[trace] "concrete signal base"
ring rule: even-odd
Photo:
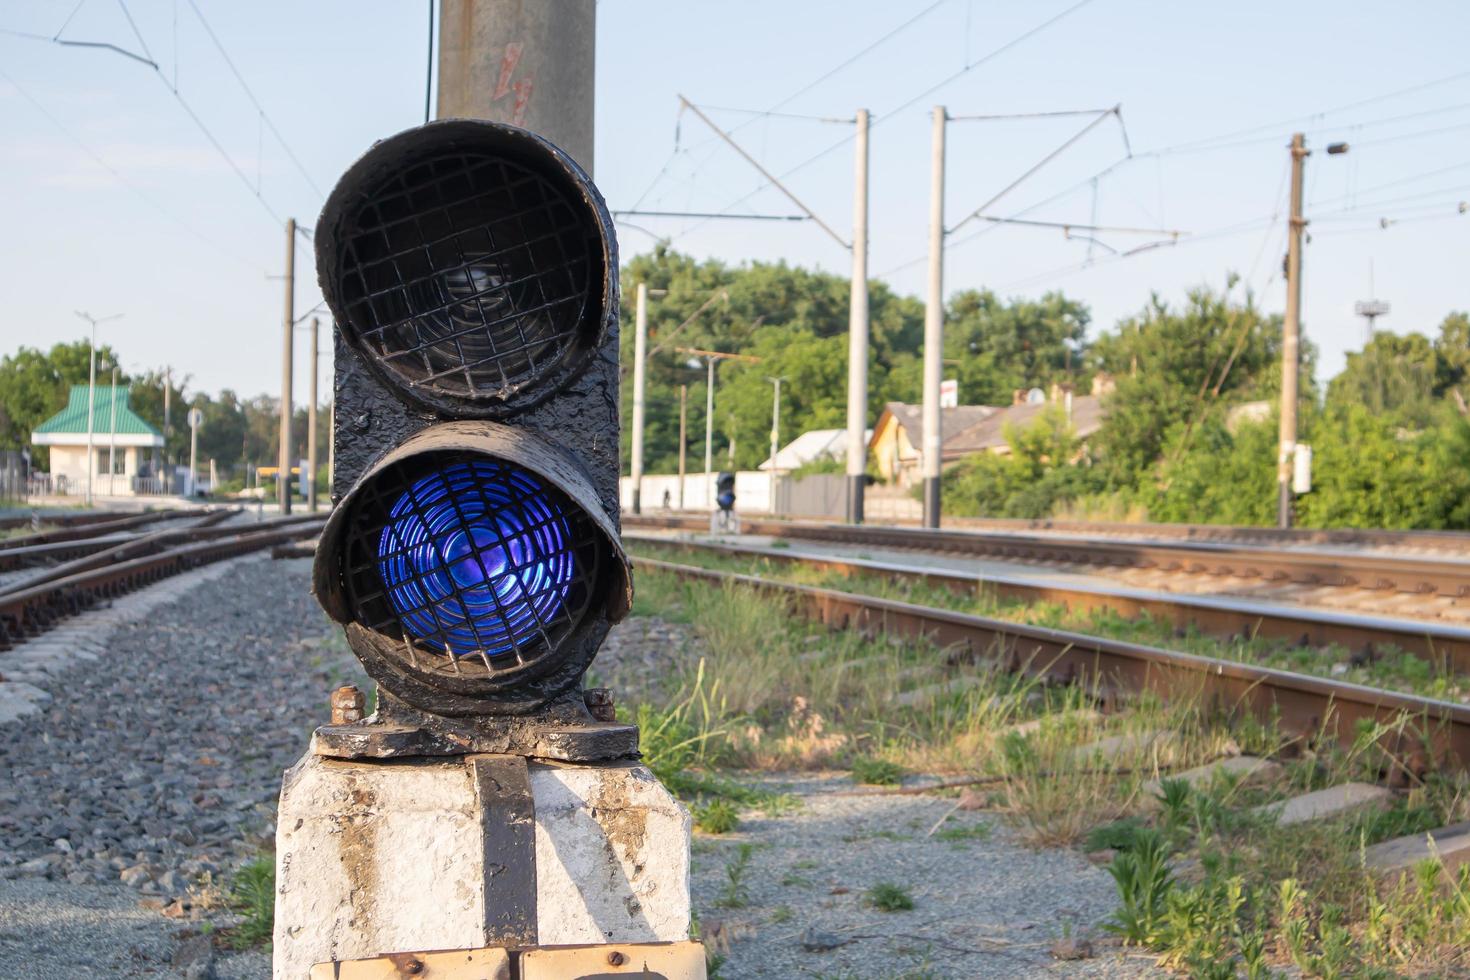
[[[473,755],[450,759],[342,760],[307,754],[285,774],[278,816],[273,980],[307,980],[316,965],[411,952],[685,941],[689,936],[690,815],[645,767],[632,762],[590,765],[544,763],[517,756]]]

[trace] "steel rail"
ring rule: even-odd
[[[0,571],[7,571],[44,564],[54,561],[65,561],[110,550],[128,542],[140,542],[163,536],[175,535],[217,524],[239,513],[237,508],[196,512],[182,511],[179,516],[194,519],[194,523],[183,529],[172,528],[136,534],[133,529],[139,525],[129,525],[127,529],[110,531],[96,536],[76,536],[65,540],[0,549]],[[169,518],[171,524],[179,518]]]
[[[1289,735],[1309,740],[1322,737],[1351,743],[1363,723],[1380,727],[1402,766],[1419,775],[1438,765],[1470,766],[1470,707],[1275,669],[1183,653],[1084,634],[1016,623],[897,601],[636,557],[635,568],[666,573],[686,580],[721,586],[740,585],[788,603],[792,611],[836,630],[854,630],[927,640],[945,651],[950,664],[987,663],[1054,682],[1090,685],[1105,693],[1150,691],[1166,699],[1203,699],[1206,706],[1231,713],[1245,712]]]
[[[1067,535],[1167,539],[1224,543],[1250,543],[1272,546],[1288,544],[1346,547],[1417,549],[1447,552],[1470,556],[1470,532],[1452,531],[1337,528],[1285,528],[1232,525],[1103,522],[1061,519],[961,518],[946,518],[946,524],[958,530],[989,531],[1007,533],[1058,533]]]
[[[22,515],[0,517],[0,530],[7,530],[42,523],[50,524],[59,527],[68,527],[99,523],[115,519],[119,513],[108,511],[66,512],[45,512],[37,507]]]
[[[257,525],[254,530],[221,529],[235,534],[186,544],[154,554],[109,563],[103,567],[78,572],[63,578],[0,595],[0,648],[8,648],[48,629],[58,621],[102,601],[198,566],[268,548],[282,542],[320,533],[326,515],[314,515],[283,519],[275,525]]]
[[[1053,518],[1018,519],[946,516],[943,520],[945,529],[1016,534],[1057,534],[1066,536],[1259,544],[1265,546],[1295,545],[1436,551],[1470,557],[1470,532],[1458,531],[1338,528],[1285,528],[1236,525],[1093,521]],[[678,514],[670,518],[690,525],[708,526],[707,514]],[[913,519],[891,519],[882,524],[903,527],[918,527],[918,521]],[[788,517],[783,520],[798,521],[802,518]],[[660,515],[646,515],[643,519],[656,518]]]
[[[30,576],[16,583],[0,586],[0,595],[63,579],[75,574],[115,562],[143,556],[171,544],[210,540],[245,533],[250,527],[237,525],[217,526],[225,519],[234,516],[233,512],[215,512],[203,521],[185,528],[164,529],[128,539]],[[279,528],[321,519],[322,514],[308,514],[271,519],[270,528]]]
[[[83,540],[105,534],[130,530],[154,523],[199,516],[202,511],[187,509],[170,509],[153,511],[127,516],[109,515],[112,519],[87,523],[16,536],[0,541],[0,557],[4,557],[7,553],[48,544]],[[217,513],[221,511],[211,510],[203,513]]]
[[[1181,629],[1192,628],[1206,634],[1229,638],[1265,637],[1284,640],[1301,647],[1344,646],[1355,656],[1371,660],[1387,645],[1460,673],[1470,673],[1470,627],[1330,611],[1225,597],[1167,593],[1122,587],[1045,583],[1018,577],[950,569],[920,568],[879,560],[795,552],[753,545],[669,538],[633,533],[624,535],[624,541],[689,552],[701,551],[732,557],[757,558],[775,563],[795,564],[848,575],[869,574],[896,583],[920,582],[960,594],[985,595],[1028,602],[1055,602],[1077,612],[1110,612],[1129,618],[1146,616]]]
[[[1300,549],[1284,549],[1203,542],[1123,541],[869,525],[857,526],[742,518],[742,528],[750,533],[785,538],[1036,562],[1121,568],[1142,568],[1193,575],[1228,576],[1309,585],[1440,595],[1453,597],[1470,596],[1470,560]],[[707,529],[707,522],[698,518],[652,516],[624,518],[624,526],[643,528]]]

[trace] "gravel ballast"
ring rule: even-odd
[[[227,930],[234,916],[222,903],[221,889],[238,865],[269,850],[282,770],[302,755],[312,728],[326,721],[329,690],[344,683],[364,683],[358,665],[308,592],[310,562],[252,558],[214,569],[133,624],[95,613],[111,632],[69,673],[27,676],[51,697],[40,712],[0,728],[0,977],[51,978],[157,976],[262,980],[270,974],[267,953],[211,950],[207,932]],[[829,977],[1144,976],[1152,963],[1101,944],[1094,959],[1056,961],[1051,946],[1065,933],[1091,936],[1114,905],[1111,879],[1074,851],[1035,851],[1018,844],[994,815],[953,812],[943,827],[989,826],[957,840],[924,836],[954,801],[924,796],[841,796],[853,786],[844,776],[761,780],[796,796],[799,806],[776,817],[748,811],[736,833],[694,841],[694,896],[704,934],[725,958],[719,977]],[[619,627],[593,669],[626,705],[630,691],[652,687],[694,649],[686,629],[654,619],[635,619]],[[913,898],[912,910],[883,913],[864,902],[866,890],[881,881],[900,886]],[[727,869],[744,843],[751,849],[733,901]]]

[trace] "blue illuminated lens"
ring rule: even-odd
[[[562,508],[533,474],[491,461],[458,462],[418,479],[393,505],[378,544],[378,568],[391,605],[406,633],[462,656],[485,654],[490,657],[521,651],[563,615],[569,591],[578,576],[570,529]]]

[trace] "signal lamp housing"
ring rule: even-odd
[[[347,627],[349,642],[375,681],[408,704],[438,715],[517,714],[533,711],[576,685],[612,624],[625,615],[631,603],[631,571],[617,531],[578,465],[558,448],[508,426],[486,422],[452,422],[426,429],[404,442],[368,471],[333,511],[318,546],[313,589],[327,613]]]
[[[315,235],[320,283],[343,339],[394,392],[416,407],[459,417],[506,418],[548,398],[577,377],[617,319],[616,259],[610,216],[591,182],[571,158],[541,137],[516,127],[476,120],[451,119],[424,125],[379,142],[344,174],[325,204]]]
[[[385,696],[376,717],[334,735],[343,750],[363,754],[423,752],[427,737],[437,752],[505,750],[504,735],[534,753],[546,748],[538,732],[593,726],[578,684],[610,627],[631,603],[631,574],[618,534],[618,269],[612,221],[591,179],[561,150],[525,129],[481,120],[452,119],[430,123],[380,141],[346,171],[327,201],[314,233],[319,281],[336,323],[334,511],[318,544],[314,591]],[[625,752],[637,730],[624,725],[621,741],[589,736],[559,755]],[[371,747],[359,737],[366,727],[377,740]]]

